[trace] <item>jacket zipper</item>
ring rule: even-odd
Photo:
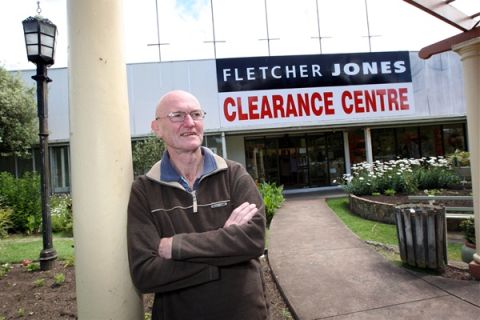
[[[191,193],[193,202],[193,213],[197,213],[198,211],[197,199],[196,195],[196,191],[194,189]]]

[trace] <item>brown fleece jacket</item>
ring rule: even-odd
[[[155,292],[155,298],[152,319],[172,320],[179,319],[246,320],[267,319],[267,308],[261,270],[258,258],[264,251],[265,221],[264,205],[257,188],[251,177],[241,165],[214,155],[217,167],[215,171],[201,178],[196,191],[188,192],[177,182],[160,181],[160,162],[155,165],[146,176],[140,176],[133,184],[128,209],[128,223],[127,228],[129,260],[131,273],[134,284],[142,293]],[[223,227],[233,210],[245,201],[256,204],[259,210],[251,221],[241,226],[235,225]],[[173,237],[172,259],[162,259],[157,253],[159,241],[163,237]]]

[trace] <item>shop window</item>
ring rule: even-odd
[[[408,127],[404,128],[396,128],[396,134],[398,143],[397,144],[397,153],[398,157],[403,158],[413,158],[417,159],[420,158],[420,147],[419,140],[418,127]]]
[[[443,125],[443,134],[445,150],[445,155],[451,154],[457,150],[467,150],[465,138],[465,132],[463,124],[452,124],[448,125]]]
[[[220,135],[210,135],[204,137],[203,145],[211,150],[216,154],[221,156],[225,156],[223,154],[222,139]]]
[[[265,181],[265,168],[264,161],[265,143],[264,139],[260,139],[256,140],[249,140],[245,141],[246,163],[246,168],[248,172],[252,177],[255,181],[260,182]]]
[[[70,183],[69,178],[70,178],[69,171],[69,163],[68,146],[63,146],[61,147],[54,147],[50,149],[51,183],[53,192],[56,193],[69,192]]]
[[[265,181],[272,182],[278,185],[283,185],[285,189],[326,186],[333,184],[333,180],[338,180],[345,172],[345,163],[343,137],[342,131],[334,134],[327,133],[308,135],[287,135],[279,137],[269,137],[245,140],[247,170],[255,180],[260,182]]]
[[[366,161],[365,137],[363,128],[357,130],[353,130],[348,132],[349,149],[350,159],[350,165],[352,166],[353,164],[360,163]]]
[[[262,172],[264,173],[263,180],[272,183],[276,183],[277,185],[281,185],[280,173],[279,166],[280,166],[279,157],[280,152],[279,147],[279,138],[267,138],[264,140],[263,161],[260,163],[263,165]]]
[[[333,184],[335,181],[339,181],[345,172],[345,162],[344,153],[343,132],[336,132],[338,133],[328,134],[327,137],[327,150],[328,162],[329,184]]]
[[[326,138],[324,134],[320,135],[310,136],[308,138],[308,145],[309,167],[309,176],[310,186],[314,187],[317,186],[327,185],[329,180],[329,176]]]
[[[440,156],[444,154],[443,149],[443,144],[442,139],[441,128],[438,124],[434,126],[423,126],[419,128],[420,134],[420,142],[421,156],[423,157]]]
[[[372,146],[373,160],[386,161],[391,160],[396,158],[396,154],[395,131],[393,128],[386,128],[382,129],[375,129],[371,131]]]

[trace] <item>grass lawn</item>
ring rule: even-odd
[[[24,259],[28,259],[34,261],[39,259],[40,252],[43,248],[43,241],[41,235],[29,236],[12,235],[5,239],[0,239],[0,263],[16,263],[20,262]],[[58,259],[64,260],[73,256],[73,238],[69,237],[64,237],[53,235],[53,246],[57,253]]]
[[[335,198],[327,200],[327,203],[348,228],[350,228],[357,236],[363,240],[376,242],[392,246],[398,245],[395,225],[391,225],[364,219],[353,214],[348,210],[348,198]],[[33,261],[38,260],[43,244],[41,235],[28,236],[13,235],[5,239],[0,239],[0,264],[7,263],[16,263],[20,262],[24,259],[28,259]],[[59,235],[53,235],[53,245],[58,254],[58,259],[63,260],[71,258],[74,254],[73,245],[73,238]],[[461,261],[460,251],[462,245],[458,243],[448,243],[448,261]],[[380,252],[390,260],[397,262],[401,261],[399,255],[385,250]],[[268,234],[269,230],[267,230],[266,241],[266,247],[268,247]]]
[[[388,245],[398,245],[398,241],[396,231],[396,226],[379,222],[367,220],[351,213],[348,207],[348,198],[343,198],[328,199],[327,203],[348,228],[352,230],[358,237],[365,241],[372,241]],[[448,243],[447,253],[449,261],[461,261],[461,243]],[[387,252],[380,252],[383,254],[390,260],[396,262],[401,261],[399,255]]]

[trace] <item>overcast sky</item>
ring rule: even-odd
[[[200,59],[236,57],[279,55],[408,50],[417,51],[430,44],[459,33],[460,31],[401,0],[123,0],[124,6],[125,57],[126,63]],[[37,0],[0,0],[0,65],[10,70],[35,68],[27,61],[21,20],[37,14]],[[57,52],[54,67],[66,67],[68,63],[67,0],[40,0],[41,14],[58,26]],[[457,0],[457,8],[464,8],[466,13],[480,11],[480,2],[476,0]],[[158,43],[158,35],[162,44],[160,53],[158,47],[149,45]],[[214,48],[212,44],[214,24],[215,38],[218,42]],[[262,40],[267,38],[267,22],[270,41]],[[158,6],[158,29],[157,22],[156,6]],[[212,2],[214,15],[212,22]]]

